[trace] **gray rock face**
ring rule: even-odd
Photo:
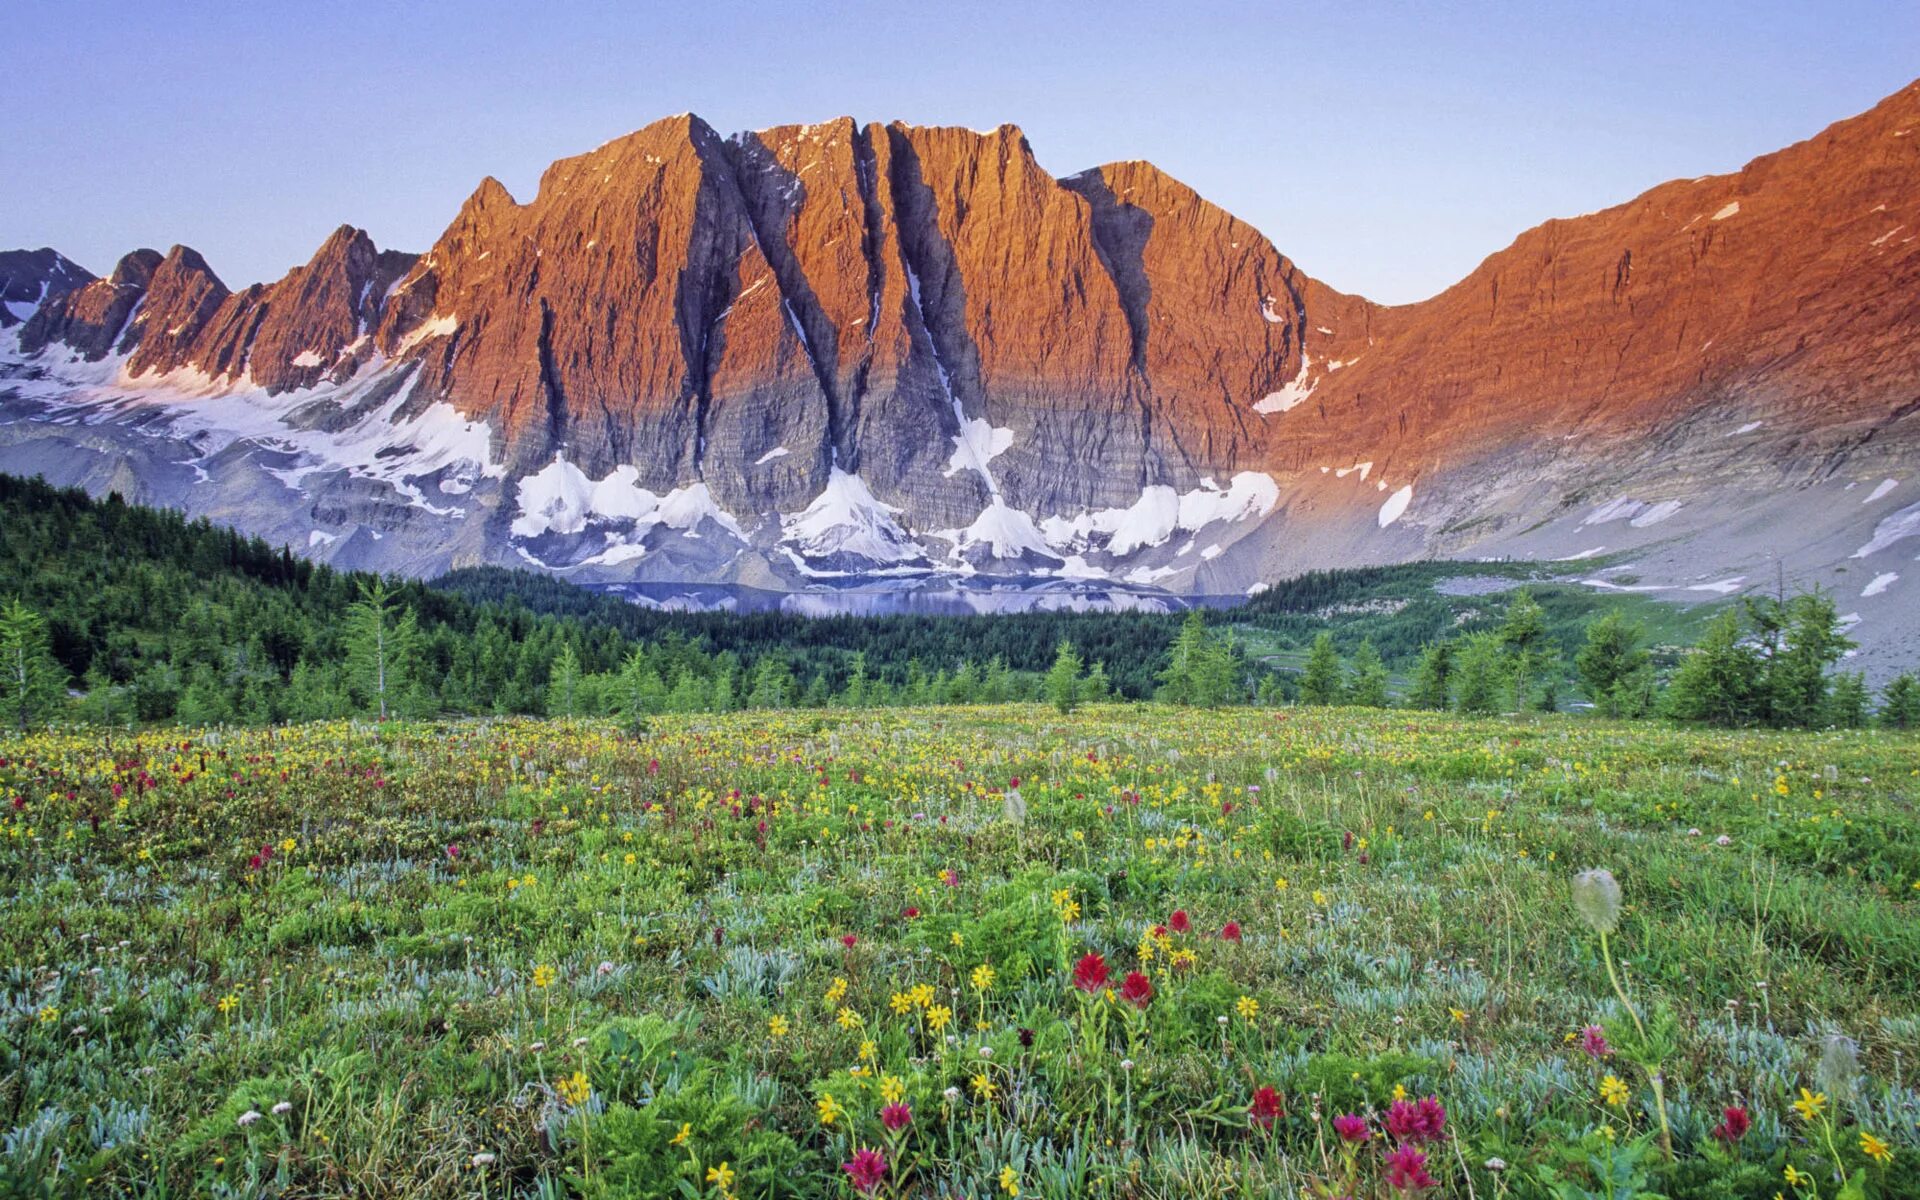
[[[93,275],[52,249],[0,251],[0,330],[23,324],[44,303],[94,281]]]

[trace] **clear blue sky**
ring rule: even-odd
[[[1115,159],[1147,158],[1261,229],[1313,276],[1385,302],[1416,300],[1452,283],[1530,224],[1615,204],[1666,178],[1724,171],[1872,105],[1920,73],[1920,5],[1913,1],[1709,0],[1558,3],[1077,3],[913,0],[774,3],[369,2],[17,0],[4,20],[8,120],[0,141],[0,245],[53,245],[99,273],[130,247],[184,242],[200,249],[231,286],[279,276],[343,221],[366,227],[380,245],[424,251],[481,177],[493,173],[525,200],[545,164],[671,113],[693,110],[724,131],[836,117],[974,126],[1021,124],[1043,165],[1059,175]]]

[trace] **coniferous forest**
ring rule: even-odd
[[[266,723],[346,716],[577,715],[1046,700],[1065,712],[1086,701],[1125,699],[1203,706],[1296,703],[1504,712],[1589,705],[1608,717],[1656,716],[1731,726],[1819,727],[1920,722],[1920,687],[1902,675],[1873,696],[1860,676],[1836,670],[1849,646],[1830,598],[1818,592],[1729,603],[1703,622],[1697,647],[1660,643],[1620,604],[1551,582],[1520,586],[1492,600],[1442,597],[1431,586],[1440,579],[1505,570],[1481,564],[1431,563],[1305,575],[1278,583],[1240,608],[1169,613],[1032,613],[969,617],[835,617],[657,611],[530,572],[473,567],[428,583],[335,570],[206,521],[0,475],[0,648],[9,723],[72,719],[101,723]]]

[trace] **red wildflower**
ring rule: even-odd
[[[1256,1090],[1249,1105],[1249,1116],[1253,1124],[1263,1129],[1270,1129],[1276,1119],[1284,1115],[1281,1098],[1278,1092],[1271,1086],[1262,1086]]]
[[[451,861],[456,861],[459,857],[461,852],[458,843],[451,843],[446,846],[445,851],[447,858]]]
[[[1141,1010],[1146,1009],[1154,994],[1153,985],[1147,975],[1137,971],[1127,973],[1120,990],[1121,997]]]
[[[1751,1126],[1750,1116],[1743,1107],[1731,1106],[1723,1109],[1723,1121],[1713,1129],[1712,1136],[1721,1141],[1730,1145],[1738,1141],[1747,1133]]]
[[[1424,1143],[1440,1139],[1444,1135],[1445,1111],[1435,1096],[1427,1096],[1416,1103],[1406,1100],[1396,1100],[1389,1108],[1386,1119],[1387,1130],[1396,1141],[1407,1143]]]
[[[1173,932],[1183,934],[1189,932],[1191,928],[1191,922],[1185,910],[1175,910],[1170,919],[1169,924]]]
[[[1597,1025],[1588,1025],[1582,1029],[1581,1045],[1584,1052],[1591,1058],[1598,1059],[1607,1057],[1613,1053],[1601,1027]]]
[[[909,906],[903,910],[903,917],[909,920],[916,919],[921,915],[919,909],[914,906]]]
[[[857,943],[857,936],[849,933],[842,936],[840,940],[844,947],[848,949],[854,948]]]
[[[1386,1156],[1387,1175],[1386,1180],[1390,1187],[1402,1191],[1414,1191],[1436,1186],[1437,1182],[1426,1170],[1427,1155],[1410,1145],[1402,1144]]]
[[[1110,977],[1107,965],[1102,955],[1095,953],[1089,953],[1079,960],[1074,969],[1073,978],[1074,986],[1080,990],[1090,993],[1098,991],[1108,983]]]
[[[884,1106],[880,1112],[880,1118],[885,1128],[893,1132],[897,1132],[909,1124],[912,1116],[910,1107],[902,1102]]]
[[[888,1165],[881,1152],[873,1149],[858,1149],[850,1161],[842,1164],[842,1169],[848,1174],[853,1185],[859,1193],[866,1194],[875,1191],[884,1180]]]
[[[1237,922],[1229,920],[1222,928],[1220,934],[1221,939],[1233,942],[1240,942],[1242,934],[1241,928]]]
[[[1336,1116],[1332,1123],[1336,1132],[1344,1142],[1357,1143],[1367,1140],[1370,1135],[1367,1122],[1363,1116],[1350,1113]]]

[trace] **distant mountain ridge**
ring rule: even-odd
[[[776,590],[1034,579],[1205,594],[1243,593],[1294,571],[1446,555],[1605,561],[1592,584],[1706,599],[1790,577],[1835,588],[1876,662],[1920,657],[1903,583],[1920,543],[1920,83],[1731,175],[1666,183],[1619,207],[1530,229],[1452,288],[1416,305],[1380,306],[1312,280],[1258,232],[1146,162],[1116,163],[1057,180],[1039,168],[1022,133],[837,122],[723,136],[691,114],[666,119],[549,168],[526,204],[486,179],[426,254],[379,251],[363,231],[344,226],[282,281],[231,291],[191,248],[134,251],[100,280],[49,251],[0,255],[0,467],[206,513],[342,565],[429,574],[484,562],[536,566],[577,580],[726,582]]]

